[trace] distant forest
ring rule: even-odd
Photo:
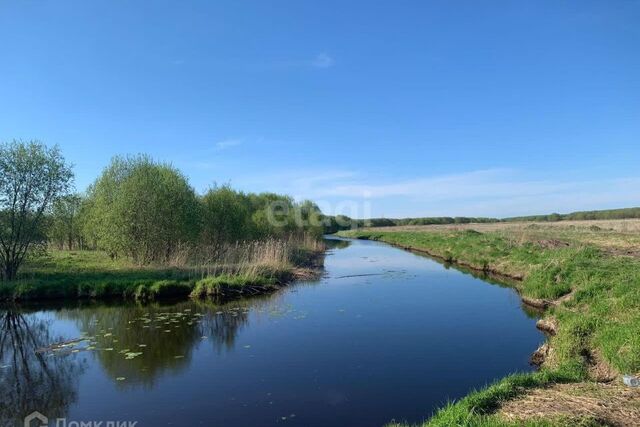
[[[555,213],[542,215],[512,217],[500,219],[496,218],[476,217],[426,217],[397,219],[387,218],[357,219],[350,219],[343,216],[339,222],[340,226],[333,224],[336,228],[343,229],[355,227],[377,227],[419,225],[456,224],[479,223],[516,222],[532,221],[541,222],[553,222],[569,220],[606,220],[621,219],[640,218],[640,207],[627,208],[589,211],[580,211],[564,214]],[[329,226],[327,231],[338,231]]]

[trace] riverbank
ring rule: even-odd
[[[266,256],[257,259],[246,257],[238,262],[188,264],[179,266],[152,265],[138,266],[126,259],[111,259],[106,253],[99,251],[64,251],[54,250],[30,260],[25,266],[18,279],[10,282],[0,282],[0,301],[10,302],[50,300],[105,299],[127,299],[144,301],[173,298],[201,298],[210,297],[226,299],[272,292],[294,280],[312,278],[321,270],[324,248],[321,244],[304,247],[288,248],[286,255]],[[255,252],[268,252],[268,248],[255,248]]]
[[[630,250],[638,239],[636,233],[602,229],[591,225],[586,228],[563,228],[536,225],[524,227],[507,226],[480,232],[471,226],[447,229],[424,227],[409,230],[401,228],[368,229],[340,232],[341,236],[382,241],[400,247],[424,252],[448,262],[517,279],[514,285],[526,302],[546,308],[540,326],[549,333],[548,342],[535,353],[535,361],[542,365],[538,372],[511,376],[442,409],[426,422],[425,426],[466,425],[520,425],[525,422],[535,425],[574,425],[578,422],[596,425],[632,425],[635,416],[640,416],[640,390],[621,387],[621,375],[640,373],[640,261]],[[536,393],[556,395],[555,404],[532,398]],[[594,412],[590,405],[598,406],[598,402],[609,409],[604,413]],[[565,383],[564,399],[559,397],[556,388]],[[584,391],[591,389],[595,397]]]

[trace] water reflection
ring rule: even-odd
[[[531,320],[521,314],[514,293],[494,286],[484,286],[473,277],[494,281],[472,270],[462,274],[409,253],[373,242],[352,242],[338,239],[328,242],[333,249],[326,261],[327,273],[320,283],[302,283],[267,296],[229,302],[187,301],[150,304],[92,303],[3,310],[0,340],[1,420],[18,419],[36,409],[52,417],[75,419],[132,419],[143,425],[289,425],[294,426],[381,425],[395,418],[416,422],[448,399],[458,398],[474,388],[514,371],[528,369],[528,358],[541,339]],[[63,351],[37,352],[41,348],[73,340]]]
[[[328,249],[342,249],[346,248],[351,244],[351,240],[350,239],[346,239],[335,236],[326,236],[326,237],[324,241]]]
[[[34,316],[26,316],[13,309],[0,311],[0,397],[0,422],[4,425],[12,425],[17,422],[21,423],[25,416],[36,410],[54,417],[64,416],[70,405],[77,400],[77,383],[79,375],[84,371],[85,365],[82,356],[75,354],[69,357],[57,357],[52,354],[38,351],[54,342],[62,342],[62,337],[53,335],[50,331],[50,321]]]
[[[153,388],[156,379],[165,374],[178,374],[189,368],[193,352],[201,345],[212,346],[217,354],[235,348],[238,333],[247,325],[250,311],[271,316],[281,315],[283,311],[278,294],[244,300],[233,301],[222,304],[209,301],[186,301],[177,303],[141,305],[137,304],[119,305],[83,302],[73,306],[55,307],[54,315],[57,320],[74,322],[77,332],[74,336],[52,333],[55,319],[38,315],[37,311],[18,307],[2,310],[0,320],[0,392],[3,398],[0,404],[0,425],[13,425],[20,422],[27,415],[36,410],[51,417],[65,417],[69,407],[77,398],[77,384],[87,365],[87,357],[97,361],[119,389],[141,385],[147,389]]]
[[[448,270],[453,269],[463,274],[468,275],[486,282],[503,288],[514,289],[518,289],[518,282],[516,279],[486,271],[482,271],[470,268],[462,265],[456,264],[446,261],[441,258],[434,257],[420,251],[413,251],[409,251],[415,255],[429,259],[438,263]],[[523,303],[519,306],[529,319],[538,319],[544,311]]]
[[[95,357],[114,380],[121,380],[120,386],[139,383],[152,386],[157,377],[165,373],[179,373],[189,366],[193,351],[200,345],[212,345],[217,353],[233,348],[239,331],[247,324],[250,310],[261,311],[271,298],[267,297],[241,301],[231,302],[221,305],[211,302],[190,301],[169,305],[156,304],[146,305],[112,306],[95,306],[85,309],[63,309],[56,315],[61,319],[73,320],[83,334],[91,338]]]

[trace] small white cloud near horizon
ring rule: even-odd
[[[333,66],[335,62],[333,58],[329,55],[326,53],[322,52],[318,54],[317,54],[313,60],[312,59],[311,65],[316,68],[328,68]]]
[[[226,139],[228,140],[223,140],[216,143],[215,146],[215,150],[218,151],[222,151],[242,144],[243,141],[240,139]]]

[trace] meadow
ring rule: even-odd
[[[0,301],[20,301],[54,299],[106,299],[113,298],[145,301],[170,298],[199,297],[227,298],[269,292],[299,276],[310,276],[317,270],[324,247],[323,243],[309,236],[241,242],[208,248],[200,248],[196,254],[186,254],[176,258],[170,263],[151,263],[140,265],[129,258],[112,258],[106,252],[98,250],[49,250],[29,259],[16,280],[0,282]]]

